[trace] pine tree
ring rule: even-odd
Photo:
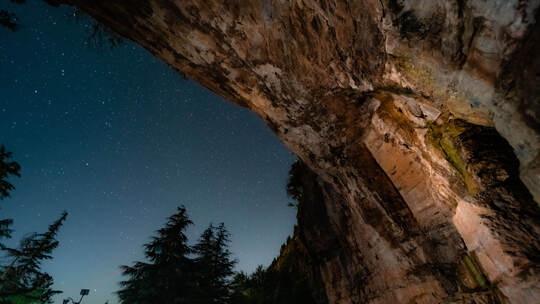
[[[10,161],[12,153],[7,151],[3,145],[0,148],[0,200],[4,199],[10,196],[10,191],[15,189],[13,185],[6,180],[11,175],[20,177],[20,165],[14,161]]]
[[[60,218],[52,224],[46,232],[39,234],[35,233],[26,237],[21,241],[18,249],[9,248],[0,243],[0,251],[5,251],[7,259],[12,259],[7,265],[0,265],[0,303],[25,302],[30,301],[44,303],[52,303],[52,296],[61,292],[52,289],[53,281],[52,277],[46,273],[40,271],[41,261],[52,258],[51,253],[58,245],[56,238],[59,229],[67,217],[67,213],[64,211]],[[20,166],[16,161],[11,161],[12,153],[7,151],[3,145],[0,148],[0,200],[6,199],[15,188],[7,179],[11,176],[20,176]],[[10,219],[0,219],[0,239],[11,237],[11,232],[10,225],[14,222]],[[15,2],[21,2],[20,0],[16,0]]]
[[[195,303],[203,303],[207,304],[214,303],[218,303],[222,304],[231,303],[231,286],[230,277],[234,274],[233,269],[236,261],[231,259],[231,253],[228,248],[230,241],[230,235],[225,228],[223,223],[216,227],[211,225],[203,232],[198,243],[193,247],[197,256],[195,260],[197,272],[198,295]]]
[[[7,151],[3,145],[0,148],[0,201],[8,197],[9,197],[11,191],[15,189],[11,183],[6,180],[12,175],[20,177],[20,165],[14,161],[10,161],[12,153]],[[0,219],[0,240],[3,238],[10,238],[12,230],[9,228],[13,222],[11,219]],[[0,250],[5,248],[1,242],[0,244]]]
[[[151,242],[145,245],[145,256],[148,262],[137,262],[132,266],[121,266],[123,275],[129,278],[119,283],[122,288],[118,293],[121,303],[138,304],[161,303],[190,303],[191,295],[193,288],[193,261],[189,256],[193,251],[187,243],[187,237],[184,231],[192,222],[187,216],[185,207],[178,207],[178,212],[169,218],[164,228],[159,229]]]
[[[10,238],[11,236],[12,229],[10,229],[11,224],[12,226],[13,220],[11,219],[1,219],[0,222],[0,239],[5,238]],[[0,250],[4,249],[5,248],[3,244],[1,242],[0,244]]]
[[[6,248],[2,249],[7,252],[7,256],[12,261],[6,266],[2,266],[0,274],[1,278],[0,283],[0,299],[7,302],[10,297],[23,297],[32,298],[42,303],[52,303],[52,296],[61,292],[52,289],[53,280],[51,276],[41,271],[41,262],[52,258],[51,253],[57,247],[59,243],[55,238],[60,228],[67,217],[67,212],[64,211],[59,219],[49,226],[47,232],[39,234],[35,233],[23,238],[18,249]]]
[[[252,295],[251,297],[252,290],[248,287],[249,279],[247,274],[243,272],[237,272],[234,276],[231,282],[231,303],[240,304],[255,304],[250,302]]]

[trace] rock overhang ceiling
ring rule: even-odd
[[[253,110],[316,175],[312,180],[319,189],[312,205],[324,208],[324,226],[306,220],[302,228],[307,236],[306,240],[317,254],[324,256],[319,266],[329,300],[334,303],[387,303],[396,302],[437,303],[465,294],[515,303],[532,303],[540,297],[539,266],[539,217],[540,179],[539,95],[538,76],[540,72],[538,14],[539,0],[458,0],[452,1],[400,0],[192,1],[155,0],[149,1],[50,1],[75,5],[122,35],[133,40],[189,77],[229,100]],[[341,250],[323,251],[328,246]]]

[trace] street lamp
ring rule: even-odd
[[[81,303],[84,296],[89,294],[89,289],[81,289],[80,293],[81,297],[78,302],[74,301],[71,297],[67,297],[69,298],[63,300],[63,304],[69,304],[69,300],[70,302],[71,300],[72,304],[79,304]]]

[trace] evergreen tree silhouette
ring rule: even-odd
[[[41,262],[52,258],[51,253],[60,243],[55,239],[59,229],[66,219],[68,214],[64,211],[59,219],[51,224],[46,233],[34,233],[22,239],[18,249],[8,248],[2,248],[7,252],[7,256],[12,261],[6,266],[2,266],[0,274],[1,278],[0,283],[0,302],[6,303],[10,303],[9,297],[21,296],[38,301],[41,303],[52,303],[52,296],[61,292],[52,289],[53,280],[51,276],[41,271]]]
[[[53,279],[50,275],[41,271],[40,267],[43,260],[52,259],[51,253],[59,244],[56,238],[59,229],[67,217],[67,212],[64,211],[59,219],[49,226],[47,232],[39,234],[34,233],[22,239],[18,249],[8,248],[0,242],[0,251],[6,252],[5,256],[9,262],[5,265],[0,265],[0,303],[5,304],[10,304],[16,301],[23,301],[35,303],[52,303],[52,296],[61,292],[52,289]],[[16,162],[11,160],[12,153],[7,151],[3,145],[0,148],[0,200],[7,199],[15,188],[7,179],[11,176],[16,176],[20,177],[20,165]],[[14,222],[10,219],[0,219],[0,239],[11,237],[11,232],[10,225]],[[17,2],[21,3],[25,1],[16,0],[11,2]]]
[[[9,197],[11,191],[15,189],[11,183],[6,180],[11,175],[15,176],[20,177],[20,165],[14,161],[10,161],[12,153],[7,151],[3,145],[0,148],[0,200],[2,200]]]
[[[20,177],[20,165],[16,162],[10,160],[12,156],[11,152],[6,151],[5,147],[2,145],[0,148],[0,200],[2,200],[9,197],[11,191],[12,191],[16,188],[9,182],[6,180],[11,176],[15,176]],[[10,238],[12,230],[11,231],[10,227],[13,222],[12,219],[0,219],[0,240],[3,238]],[[0,241],[0,250],[6,247],[2,244]]]
[[[202,234],[198,242],[194,247],[195,252],[197,256],[195,260],[198,289],[199,293],[194,303],[207,304],[214,303],[218,303],[222,304],[231,303],[231,294],[230,289],[231,285],[230,278],[234,273],[233,268],[236,263],[231,257],[231,253],[228,248],[230,241],[230,235],[227,231],[223,223],[215,227],[211,224]]]
[[[137,262],[132,266],[121,266],[123,275],[129,278],[119,283],[123,289],[117,292],[121,303],[138,304],[163,303],[191,303],[193,288],[193,260],[189,257],[192,251],[186,240],[185,229],[193,223],[187,216],[185,207],[178,207],[178,212],[169,218],[164,228],[159,229],[151,242],[145,245],[145,256],[148,262]]]

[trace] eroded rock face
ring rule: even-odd
[[[510,303],[533,303],[540,298],[540,233],[538,200],[540,196],[539,82],[540,64],[539,56],[538,0],[242,0],[140,0],[118,1],[48,0],[76,5],[119,33],[135,41],[186,75],[227,99],[252,110],[316,173],[317,196],[312,219],[302,223],[307,242],[320,260],[320,269],[330,303],[440,303],[446,301],[467,301],[473,298]]]

